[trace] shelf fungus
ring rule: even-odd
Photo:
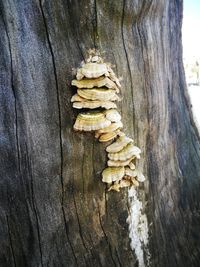
[[[104,112],[107,119],[108,119],[112,122],[119,122],[121,120],[121,116],[117,110],[115,109],[110,109],[108,110],[107,110]]]
[[[102,181],[109,184],[115,181],[118,181],[122,179],[125,174],[125,168],[123,167],[107,167],[107,168],[103,170],[102,175]]]
[[[89,109],[102,108],[109,109],[118,107],[116,105],[116,104],[110,101],[96,101],[98,100],[93,101],[89,101],[85,100],[87,101],[75,102],[73,102],[73,107],[77,109],[87,108]]]
[[[77,89],[71,100],[73,107],[77,109],[84,109],[83,112],[80,112],[77,117],[73,127],[75,131],[94,132],[96,138],[98,138],[99,142],[108,142],[114,139],[114,142],[108,146],[107,145],[106,151],[108,154],[108,159],[107,163],[108,167],[103,170],[102,175],[102,181],[109,186],[109,191],[113,190],[119,192],[121,188],[133,186],[139,186],[139,184],[145,180],[144,175],[136,168],[135,164],[136,160],[140,158],[141,150],[134,143],[133,139],[127,136],[123,131],[123,124],[121,120],[121,116],[117,109],[116,103],[122,99],[119,96],[121,87],[120,80],[116,75],[113,70],[110,63],[105,63],[97,50],[89,50],[89,57],[82,63],[81,67],[77,69],[76,75],[76,79],[72,80],[71,84]]]
[[[77,117],[76,121],[74,125],[74,129],[78,131],[93,131],[101,129],[106,127],[110,125],[111,123],[111,121],[107,119],[103,113],[99,111],[93,111],[89,112],[79,113]]]
[[[122,133],[121,132],[120,130],[115,130],[117,131],[114,131],[106,133],[100,135],[99,140],[101,142],[107,142],[114,139],[115,138]]]
[[[115,122],[110,124],[109,126],[104,128],[97,131],[97,133],[101,134],[106,133],[108,133],[116,130],[119,129],[123,128],[123,125],[121,121],[117,122]]]
[[[79,89],[77,90],[77,94],[81,97],[85,99],[91,100],[95,100],[108,101],[108,100],[113,101],[119,101],[120,99],[118,95],[117,97],[116,91],[112,89],[105,88],[103,87],[104,88],[100,88],[86,89],[87,88]]]
[[[104,87],[104,86],[110,89],[112,89],[116,91],[118,94],[119,90],[119,89],[116,84],[112,80],[107,77],[101,77],[93,79],[88,79],[86,78],[82,80],[72,80],[72,85],[77,87],[80,88],[89,88],[100,87]]]
[[[136,157],[131,157],[131,158],[125,161],[116,160],[118,161],[110,160],[107,161],[108,166],[129,166],[129,165],[135,158]]]
[[[109,145],[106,149],[107,152],[112,153],[116,153],[120,151],[130,143],[134,142],[132,141],[134,140],[126,136],[122,136],[118,138],[113,144]]]
[[[82,67],[77,70],[77,74],[76,76],[77,80],[80,80],[84,78],[84,77],[89,78],[97,78],[103,75],[108,76],[109,76],[109,73],[106,64],[104,64],[93,62],[89,62],[87,63],[82,65]]]
[[[114,153],[108,153],[108,158],[112,160],[119,161],[117,160],[121,161],[124,161],[130,159],[132,157],[134,157],[139,158],[140,156],[141,150],[137,147],[132,144],[134,143],[129,143],[128,145],[123,148],[123,149],[118,152]]]

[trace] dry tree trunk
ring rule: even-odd
[[[1,239],[0,266],[121,266],[125,267],[146,265],[163,267],[184,266],[199,266],[200,247],[199,224],[199,199],[200,155],[198,134],[192,118],[186,88],[182,60],[181,34],[182,12],[182,0],[146,0],[141,1],[131,0],[116,1],[76,0],[37,1],[29,0],[1,0],[0,34],[0,65],[1,69],[0,110],[0,156],[1,184],[0,235]],[[139,189],[136,197],[131,197],[131,191],[123,190],[119,193],[107,191],[101,180],[100,174],[106,163],[104,146],[96,141],[92,135],[74,133],[72,127],[76,114],[71,105],[70,97],[74,93],[69,83],[73,77],[72,70],[85,58],[87,49],[95,47],[99,49],[107,60],[115,65],[118,76],[123,76],[122,100],[120,107],[126,133],[135,139],[137,145],[143,150],[140,166],[148,179]],[[142,212],[148,219],[149,243],[144,247],[141,238],[147,238],[147,232],[139,234],[138,225],[134,226],[134,218],[138,217],[137,204],[143,204]],[[127,223],[128,215],[132,225]]]

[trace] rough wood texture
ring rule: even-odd
[[[168,267],[181,266],[199,266],[200,246],[199,226],[200,174],[200,151],[198,135],[192,117],[185,82],[182,60],[181,38],[182,0],[159,1],[155,0],[132,1],[68,0],[45,1],[21,0],[0,0],[0,49],[1,53],[0,92],[0,167],[1,173],[0,188],[0,235],[1,239],[0,260],[0,267],[13,266],[138,266],[135,253],[131,250],[127,223],[128,211],[127,191],[108,193],[101,181],[100,174],[105,165],[106,160],[104,146],[100,144],[89,134],[76,134],[71,130],[76,114],[70,102],[73,92],[69,82],[73,79],[72,68],[77,67],[86,55],[87,48],[97,47],[103,52],[106,59],[116,65],[117,74],[123,76],[122,89],[123,100],[120,106],[126,133],[134,138],[143,151],[141,163],[148,180],[140,190],[144,202],[148,201],[146,209],[149,223],[150,239],[151,266]]]

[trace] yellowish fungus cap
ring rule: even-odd
[[[101,76],[101,77],[93,79],[85,79],[87,78],[80,80],[72,80],[72,85],[73,85],[79,88],[87,88],[102,87],[106,87],[111,89],[115,89],[118,93],[119,91],[115,83],[107,77]]]
[[[101,88],[85,89],[87,88],[79,89],[77,91],[78,95],[79,95],[84,98],[91,100],[101,100],[105,101],[109,100],[114,101],[118,101],[119,99],[120,98],[116,95],[116,91],[112,89],[109,89],[105,87]]]
[[[121,121],[121,116],[117,110],[115,109],[112,109],[105,111],[106,118],[110,120],[112,122],[117,122]]]
[[[129,169],[131,168],[127,166],[126,168],[125,166],[125,175],[132,177],[136,177],[136,171],[131,169]]]
[[[91,62],[84,64],[82,67],[77,70],[77,74],[76,76],[77,80],[80,80],[84,77],[89,78],[97,78],[103,75],[108,76],[109,74],[107,69],[107,65],[105,64],[98,63],[94,62]]]
[[[78,102],[74,102],[73,105],[74,108],[79,109],[86,108],[91,109],[100,108],[100,107],[102,108],[109,109],[118,107],[116,105],[116,104],[110,101],[96,101],[98,100],[93,101],[85,100],[87,101]]]
[[[145,177],[142,173],[142,172],[137,169],[133,171],[133,176],[137,178],[136,179],[140,182],[144,182],[145,181]]]
[[[115,167],[120,166],[128,166],[129,164],[135,157],[134,156],[129,159],[125,161],[121,161],[117,160],[119,161],[108,160],[107,162],[108,166],[117,166]]]
[[[118,129],[121,129],[123,126],[122,122],[121,121],[117,122],[111,123],[112,124],[107,127],[99,130],[98,131],[99,134],[105,133],[112,132]]]
[[[115,132],[111,132],[105,133],[100,135],[99,140],[101,142],[107,142],[117,137],[118,133],[117,131],[113,131]]]
[[[102,175],[102,181],[106,183],[112,183],[114,181],[121,180],[123,178],[125,171],[124,167],[107,167],[107,168],[103,170]]]
[[[86,101],[88,100],[84,98],[77,94],[74,94],[71,99],[71,102],[81,102]]]
[[[106,149],[106,151],[112,153],[116,153],[120,151],[128,144],[133,142],[133,139],[130,138],[126,136],[120,136],[113,144],[109,145]]]
[[[135,169],[135,164],[132,162],[130,162],[129,165],[130,169],[133,170]]]
[[[104,113],[103,113],[99,111],[90,111],[92,112],[79,113],[76,119],[76,121],[74,125],[74,129],[76,130],[83,131],[93,131],[101,129],[106,127],[110,125],[111,123],[110,121],[106,119]]]
[[[116,161],[118,160],[123,161],[124,161],[134,156],[137,157],[141,152],[141,150],[137,147],[132,144],[134,143],[130,143],[120,151],[116,153],[108,153],[109,160],[110,159]]]

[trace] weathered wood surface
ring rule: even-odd
[[[77,67],[86,55],[86,49],[96,47],[103,51],[106,59],[116,65],[117,74],[123,77],[122,101],[120,106],[126,133],[135,138],[137,145],[143,149],[141,164],[148,179],[141,191],[143,202],[147,201],[146,211],[148,216],[150,235],[149,245],[151,256],[151,266],[167,267],[180,266],[199,266],[200,246],[200,215],[199,211],[200,189],[200,155],[198,134],[192,119],[183,70],[181,40],[182,1],[155,1],[151,0],[135,1],[85,1],[70,0],[44,1],[22,0],[1,0],[0,5],[0,69],[0,168],[1,172],[0,197],[0,266],[131,266],[138,266],[135,253],[131,250],[127,223],[128,211],[127,191],[107,193],[105,187],[101,182],[100,174],[105,165],[106,159],[103,145],[98,143],[91,135],[77,134],[72,131],[72,126],[77,113],[72,109],[70,98],[73,93],[70,82],[73,77],[72,68]]]

